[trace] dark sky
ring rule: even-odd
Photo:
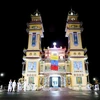
[[[0,3],[2,6],[0,10],[0,23],[1,25],[0,30],[1,28],[0,35],[1,38],[0,41],[1,50],[0,48],[1,53],[1,57],[0,72],[4,72],[5,74],[4,80],[8,81],[11,77],[11,79],[16,79],[20,77],[21,77],[22,65],[23,48],[27,48],[28,38],[28,34],[26,31],[27,26],[26,25],[31,19],[30,20],[30,15],[38,8],[41,14],[44,28],[44,33],[45,39],[42,40],[42,45],[46,47],[48,46],[52,46],[52,44],[55,40],[58,44],[58,46],[62,45],[63,46],[67,46],[67,39],[63,36],[65,36],[65,28],[68,11],[69,11],[71,7],[75,11],[79,14],[79,20],[83,22],[83,26],[84,30],[82,33],[82,37],[83,47],[87,47],[88,51],[89,70],[90,74],[90,79],[94,78],[92,77],[97,77],[100,79],[99,67],[100,67],[99,63],[100,61],[99,57],[100,53],[99,44],[100,40],[99,37],[100,31],[99,33],[100,25],[99,6],[97,6],[97,2],[88,2],[90,3],[79,1],[81,2],[70,1],[72,2],[67,2],[58,1],[54,3],[54,1],[50,0],[49,0],[46,2],[45,3],[33,0],[34,1],[28,2],[22,1],[24,2],[8,2]],[[58,33],[58,37],[57,35]]]

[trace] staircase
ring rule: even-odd
[[[47,89],[46,87],[41,90],[46,91],[69,91],[70,89],[66,87],[62,88],[61,87],[59,88],[52,88],[48,87]]]

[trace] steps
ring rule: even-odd
[[[66,87],[67,88],[43,88],[43,91],[69,91],[70,89]]]

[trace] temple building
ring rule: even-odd
[[[36,89],[40,88],[41,86],[44,88],[60,88],[58,87],[62,88],[66,87],[74,90],[78,90],[81,87],[82,90],[86,90],[86,86],[89,80],[88,79],[89,74],[88,72],[87,59],[87,54],[86,56],[87,49],[83,49],[82,44],[81,34],[83,30],[82,25],[82,21],[81,23],[78,19],[78,14],[71,10],[68,12],[68,16],[66,22],[65,33],[66,31],[65,37],[68,37],[68,41],[65,42],[68,42],[68,48],[56,47],[56,43],[55,42],[53,43],[54,47],[51,48],[49,47],[43,50],[41,50],[41,38],[45,38],[44,37],[43,33],[44,31],[42,23],[41,15],[36,9],[36,12],[32,15],[31,16],[31,22],[26,26],[28,27],[27,30],[29,36],[28,41],[28,48],[23,50],[25,55],[23,58],[24,62],[23,61],[22,75],[27,82],[27,84],[29,84],[34,83]]]

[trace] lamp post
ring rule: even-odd
[[[3,89],[3,84],[2,86],[3,82],[1,79],[1,84],[0,89]],[[0,73],[0,78],[4,77],[4,73]]]

